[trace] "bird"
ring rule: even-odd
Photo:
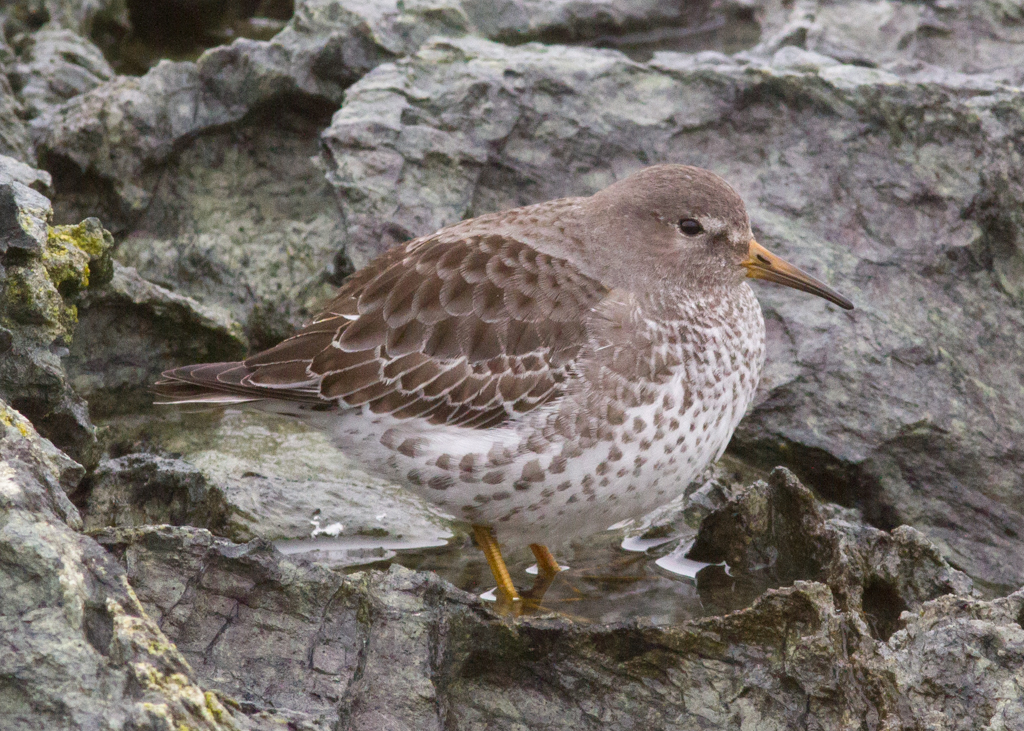
[[[662,164],[643,168],[591,196],[568,197],[468,219],[390,248],[347,279],[317,317],[281,343],[238,362],[189,365],[165,371],[154,387],[162,404],[242,405],[293,416],[327,432],[335,446],[375,474],[402,485],[472,526],[506,604],[539,597],[560,568],[547,545],[596,533],[669,502],[723,453],[755,393],[765,358],[766,336],[762,310],[747,279],[763,279],[813,294],[849,310],[851,301],[756,242],[742,197],[716,173],[688,165]],[[507,547],[528,545],[539,563],[538,585],[526,593],[516,589],[502,556],[498,535]]]

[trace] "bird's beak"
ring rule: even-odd
[[[748,258],[741,263],[747,270],[747,277],[761,279],[778,283],[822,297],[845,309],[854,309],[853,303],[820,281],[768,251],[755,240],[751,239],[748,252]]]

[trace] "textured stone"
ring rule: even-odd
[[[379,64],[415,51],[428,37],[475,34],[520,41],[543,37],[586,43],[669,24],[681,28],[702,24],[711,10],[657,0],[634,3],[614,0],[593,4],[559,1],[487,3],[451,0],[405,3],[352,0],[303,0],[284,29],[269,41],[245,39],[206,52],[195,62],[161,63],[141,77],[118,77],[36,118],[31,127],[43,166],[54,173],[56,216],[62,222],[97,214],[122,241],[117,257],[148,279],[209,304],[228,308],[256,347],[271,346],[307,318],[350,270],[334,197],[319,168],[306,160],[317,153],[319,135],[349,85]]]
[[[25,418],[0,401],[0,628],[4,660],[0,668],[0,706],[5,728],[14,731],[57,728],[156,729],[186,727],[207,730],[238,728],[229,709],[214,695],[198,687],[185,660],[143,610],[116,561],[92,540],[74,531],[82,521],[64,493],[81,478],[82,469],[39,436]]]
[[[778,587],[799,580],[819,581],[828,585],[838,607],[863,615],[876,639],[887,640],[899,625],[902,610],[918,611],[923,602],[948,594],[972,595],[972,580],[949,565],[919,531],[902,525],[890,533],[841,518],[829,518],[813,494],[786,469],[776,468],[766,481],[757,481],[703,519],[698,534],[686,557],[703,562],[728,565],[730,575],[744,582],[758,581]],[[701,592],[714,604],[728,578],[716,576],[713,589]]]
[[[422,500],[395,485],[367,475],[331,445],[327,437],[289,418],[249,412],[180,413],[167,409],[163,419],[136,426],[130,416],[110,423],[112,449],[125,456],[101,463],[84,496],[89,528],[164,523],[198,525],[239,542],[257,538],[280,541],[284,550],[320,552],[311,554],[336,565],[357,564],[393,556],[389,549],[440,546],[466,532]],[[174,459],[138,451],[155,450]]]
[[[39,192],[49,187],[53,181],[49,173],[43,170],[39,170],[19,160],[0,154],[0,185],[8,186],[13,182],[19,183],[23,186],[35,189]]]
[[[639,622],[614,626],[586,625],[555,617],[527,618],[511,624],[494,617],[478,601],[427,574],[413,574],[403,569],[346,576],[290,562],[259,541],[238,547],[196,529],[153,527],[105,531],[99,539],[122,560],[142,604],[176,643],[204,683],[239,698],[250,713],[272,705],[276,713],[319,728],[364,729],[405,728],[583,729],[772,728],[814,727],[913,729],[925,718],[934,729],[964,729],[1000,723],[1011,729],[1024,711],[1019,675],[1024,655],[1024,632],[1019,621],[1024,592],[990,602],[955,594],[924,601],[900,616],[902,627],[885,642],[873,638],[857,609],[840,609],[826,584],[803,581],[766,593],[751,608],[661,629]],[[906,571],[913,573],[915,557],[907,557]]]
[[[86,461],[97,459],[80,389],[100,413],[119,413],[109,432],[113,454],[90,476],[11,409],[0,409],[0,717],[13,729],[70,728],[522,729],[753,728],[945,729],[1024,728],[1024,593],[983,601],[951,563],[975,576],[986,593],[1022,583],[1020,365],[1024,272],[1020,2],[761,0],[714,3],[430,0],[411,2],[307,0],[273,41],[240,40],[191,62],[162,63],[144,77],[109,79],[92,43],[109,50],[130,25],[124,0],[12,0],[0,13],[0,213],[0,394],[19,400],[38,428]],[[718,473],[643,527],[649,535],[700,536],[700,557],[731,563],[702,570],[684,601],[705,611],[736,611],[670,626],[583,624],[549,616],[509,624],[435,576],[396,570],[347,577],[314,561],[348,564],[389,555],[350,547],[445,528],[406,496],[354,473],[317,437],[265,415],[153,416],[140,411],[145,385],[163,366],[236,355],[287,334],[346,273],[391,242],[488,210],[598,189],[641,165],[668,161],[704,164],[732,180],[751,207],[759,240],[856,297],[858,309],[848,320],[799,295],[760,286],[773,344],[761,400],[734,444],[734,454],[769,468],[784,460],[821,496],[857,506],[882,530],[862,525],[858,512],[820,503],[784,472],[744,490]],[[120,527],[99,534],[125,570],[77,529],[167,521],[203,525],[236,540],[287,536],[322,552],[284,558],[261,540],[242,546],[192,527]],[[746,54],[663,54],[641,65],[609,51],[514,45],[530,40],[621,47],[639,60],[660,48],[733,50],[756,40],[755,24],[732,25],[750,12],[764,41]],[[142,272],[109,265],[97,226],[48,229],[49,200],[62,224],[97,215],[118,234],[118,258]],[[637,617],[677,617],[683,599],[624,591]],[[324,140],[329,152],[314,164],[320,131],[345,100]],[[43,172],[23,121],[32,115]]]
[[[141,78],[118,77],[33,121],[39,152],[56,176],[57,219],[72,221],[79,211],[101,212],[106,223],[124,238],[117,257],[144,277],[208,304],[224,306],[242,323],[255,346],[271,345],[308,317],[348,270],[346,260],[334,258],[343,247],[333,194],[309,159],[317,150],[317,136],[347,86],[365,70],[391,54],[379,55],[359,18],[335,3],[302,4],[291,24],[272,41],[243,40],[207,52],[197,62],[161,63]]]
[[[123,33],[130,27],[127,0],[11,0],[6,3],[1,17],[4,31],[8,37],[27,31],[67,29],[87,39],[95,33],[111,32],[116,29]]]
[[[1020,49],[1024,41],[1024,5],[1019,0],[993,1],[950,0],[942,2],[922,3],[897,0],[858,0],[854,2],[838,2],[834,0],[801,0],[791,3],[770,1],[756,3],[763,36],[762,42],[750,51],[754,55],[770,55],[785,46],[798,46],[845,62],[866,66],[893,66],[908,69],[932,68],[963,74],[984,74],[990,78],[1017,85],[1024,83],[1024,67],[1021,63]]]
[[[69,30],[42,30],[24,38],[18,49],[18,58],[9,77],[27,116],[33,117],[78,95],[86,92],[113,77],[114,73],[98,47]]]
[[[120,528],[100,534],[99,541],[122,559],[140,602],[208,686],[238,699],[250,713],[278,709],[312,728],[331,729],[337,716],[337,705],[361,662],[361,652],[367,633],[366,585],[317,566],[303,567],[289,563],[264,542],[238,546],[199,529],[159,527],[133,530]]]
[[[22,118],[25,109],[14,93],[8,77],[14,63],[14,53],[0,37],[0,155],[15,158],[23,163],[31,163],[35,161],[35,157],[28,131]]]
[[[6,173],[10,165],[0,170],[0,344],[0,395],[30,418],[38,429],[81,462],[92,466],[98,457],[95,432],[84,401],[69,385],[63,363],[77,320],[76,300],[87,287],[100,285],[111,276],[112,267],[109,255],[112,239],[95,218],[74,226],[49,226],[51,211],[48,199]],[[24,176],[23,167],[14,172]],[[44,173],[35,178],[45,180]]]
[[[78,302],[78,322],[65,364],[71,382],[78,393],[88,400],[94,418],[146,409],[152,402],[152,394],[148,389],[162,371],[186,363],[237,359],[244,356],[247,347],[240,326],[220,307],[205,305],[142,279],[134,269],[115,263],[109,281],[85,291]]]
[[[1024,519],[1018,508],[1024,428],[1016,365],[1023,327],[1024,255],[1019,234],[1024,185],[1019,173],[1022,97],[1018,90],[988,82],[952,87],[813,56],[779,52],[778,64],[736,61],[718,54],[657,54],[651,64],[637,64],[613,52],[529,45],[512,49],[475,39],[436,41],[407,59],[378,67],[350,89],[324,138],[327,176],[337,188],[346,226],[347,254],[360,266],[390,243],[426,233],[461,218],[559,196],[591,193],[646,163],[683,162],[713,169],[734,184],[746,202],[758,240],[849,293],[859,309],[841,316],[820,302],[769,286],[757,287],[769,327],[769,352],[760,401],[739,428],[734,453],[769,465],[786,461],[827,498],[860,507],[881,528],[907,522],[923,531],[953,564],[991,584],[1012,588],[1024,578],[1024,552],[1019,551]]]
[[[224,531],[228,510],[222,493],[209,483],[201,471],[187,462],[148,454],[133,454],[115,459],[103,460],[92,473],[86,503],[83,507],[85,529],[94,531],[107,526],[125,526],[152,524],[189,525],[206,528],[215,532]]]

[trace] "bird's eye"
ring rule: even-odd
[[[703,227],[696,219],[681,219],[678,223],[678,227],[683,234],[689,236],[694,236],[698,235],[704,231]]]

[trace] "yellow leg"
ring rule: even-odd
[[[557,573],[561,570],[559,565],[547,547],[540,544],[530,544],[530,548],[538,564],[538,575],[552,575]]]
[[[495,538],[492,530],[489,526],[473,525],[474,535],[479,546],[484,553],[493,575],[498,585],[498,590],[510,601],[516,601],[521,598],[512,582],[509,572],[501,555],[499,546]]]
[[[557,573],[561,570],[557,562],[546,546],[539,544],[530,544],[530,548],[533,553],[538,565],[538,575],[531,589],[523,593],[524,611],[529,612],[537,611],[547,591],[550,587]]]

